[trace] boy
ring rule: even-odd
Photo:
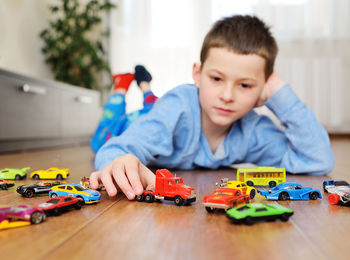
[[[193,77],[195,85],[190,84],[179,86],[170,91],[157,101],[152,110],[135,121],[122,135],[111,139],[98,151],[95,162],[97,171],[91,174],[91,188],[97,188],[99,182],[104,184],[109,196],[115,196],[118,188],[131,200],[142,193],[144,189],[153,189],[155,182],[155,175],[144,165],[155,165],[168,168],[189,169],[203,167],[215,169],[221,166],[227,166],[234,163],[249,162],[264,166],[284,167],[289,173],[308,173],[314,175],[322,175],[332,171],[334,160],[327,133],[318,123],[314,115],[296,96],[290,87],[283,82],[273,70],[274,62],[277,52],[277,45],[265,24],[255,16],[235,16],[219,20],[205,37],[200,56],[201,64],[193,64]],[[258,115],[251,109],[264,104],[274,112],[286,129],[282,131],[277,128],[268,117]]]

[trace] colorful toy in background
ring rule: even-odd
[[[61,180],[69,177],[69,169],[61,169],[53,167],[46,170],[39,170],[35,171],[30,174],[30,177],[34,179],[56,179]]]
[[[0,179],[7,179],[14,180],[18,180],[26,178],[27,171],[30,170],[30,167],[26,167],[21,169],[13,168],[7,168],[0,170]]]
[[[243,182],[247,184],[249,186],[269,186],[270,188],[274,187],[278,184],[285,182],[286,182],[286,173],[285,168],[265,167],[260,167],[256,168],[241,168],[237,169],[237,181]]]
[[[217,209],[224,209],[225,211],[233,207],[246,204],[249,203],[250,197],[249,195],[243,195],[240,190],[236,189],[228,188],[218,188],[210,195],[206,195],[203,199],[203,204],[208,213],[212,213]]]
[[[89,177],[85,177],[85,176],[80,180],[80,184],[84,187],[88,189],[92,188],[90,186]],[[98,185],[100,186],[95,190],[101,191],[106,189],[105,188],[103,184],[102,183]]]
[[[253,204],[248,204],[231,209],[226,212],[227,216],[233,223],[238,224],[243,223],[248,225],[252,225],[256,222],[263,221],[267,221],[279,219],[282,221],[288,221],[293,214],[293,210],[290,209],[277,204],[271,204],[251,203]]]
[[[15,206],[17,207],[9,206],[0,206],[0,229],[4,229],[23,226],[33,224],[38,224],[44,221],[46,217],[45,213],[42,210],[25,205],[20,205],[22,206]]]
[[[4,180],[0,179],[0,189],[3,190],[7,190],[9,188],[14,186],[15,185],[14,182],[8,180]]]
[[[281,201],[288,200],[315,200],[319,198],[322,199],[322,197],[320,191],[312,188],[310,187],[304,187],[301,185],[296,183],[290,182],[285,182],[287,183],[282,183],[273,188],[268,190],[258,189],[257,190],[261,195],[266,197],[267,199],[274,200],[283,200]]]
[[[167,200],[174,201],[175,204],[179,206],[188,204],[196,200],[196,193],[194,188],[188,186],[183,184],[183,179],[179,177],[174,177],[170,171],[166,169],[161,169],[156,171],[155,191],[149,191],[147,190],[142,194],[136,197],[136,201],[145,201],[149,203],[153,202],[155,200]]]
[[[57,185],[51,188],[49,192],[49,196],[50,198],[54,198],[58,196],[72,196],[77,198],[81,198],[84,202],[86,204],[90,204],[97,203],[100,201],[101,195],[98,191],[88,189],[79,184],[64,184],[60,185]]]
[[[242,194],[248,194],[252,200],[254,198],[257,192],[255,188],[251,186],[247,186],[244,182],[236,181],[233,180],[229,181],[228,178],[223,178],[225,179],[221,179],[221,181],[220,186],[217,182],[217,186],[229,188],[235,189],[239,189],[240,190]]]
[[[16,191],[23,196],[29,198],[33,197],[35,195],[41,194],[45,194],[49,193],[50,189],[54,186],[62,184],[60,182],[46,183],[42,182],[38,182],[34,184],[24,185],[22,185],[17,187]]]
[[[52,198],[49,200],[36,206],[35,208],[42,210],[48,215],[54,215],[58,216],[59,215],[65,211],[71,208],[74,208],[78,210],[82,207],[84,203],[83,199],[70,196],[59,196]]]
[[[337,204],[345,206],[350,206],[350,187],[349,183],[343,180],[328,180],[323,182],[323,185],[324,191],[329,193],[328,198],[327,198],[330,204],[333,205],[337,205]]]

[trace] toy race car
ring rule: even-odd
[[[329,203],[333,205],[339,204],[341,205],[350,206],[350,187],[344,186],[337,186],[333,187],[329,187],[328,190],[329,193],[328,198]]]
[[[59,196],[52,198],[49,200],[34,207],[44,211],[46,214],[51,215],[51,214],[55,215],[59,215],[64,211],[70,208],[81,209],[82,205],[84,204],[84,200],[83,199],[70,196]]]
[[[257,192],[255,187],[251,186],[249,186],[243,182],[233,180],[229,181],[228,178],[223,178],[225,179],[221,179],[220,187],[232,188],[233,189],[238,189],[240,190],[242,194],[246,194],[250,195],[250,197],[252,200],[255,196]]]
[[[30,177],[34,179],[56,179],[61,180],[67,178],[69,175],[69,169],[50,168],[46,170],[41,170],[35,171],[31,173]]]
[[[215,211],[215,209],[222,209],[226,210],[230,209],[230,208],[249,203],[250,196],[248,195],[243,195],[238,189],[224,188],[217,188],[213,193],[213,194],[205,196],[203,199],[203,204],[207,212],[211,213]]]
[[[310,187],[303,187],[302,185],[295,183],[290,182],[286,182],[280,184],[273,188],[268,190],[258,189],[257,190],[261,195],[266,197],[267,199],[274,200],[315,200],[319,198],[321,199],[322,197],[320,191],[312,188]]]
[[[88,189],[92,188],[90,186],[90,184],[89,177],[85,177],[85,176],[80,180],[80,184],[84,187]],[[105,190],[105,188],[103,184],[99,184],[99,187],[97,189],[98,191]]]
[[[30,168],[31,167],[26,167],[21,169],[11,168],[7,168],[0,170],[0,179],[6,179],[17,180],[24,179],[26,176],[27,172]]]
[[[231,209],[226,212],[228,218],[235,224],[244,223],[248,225],[251,225],[259,221],[266,221],[279,219],[282,221],[288,221],[293,214],[293,210],[290,209],[277,204],[271,204],[251,203],[253,204],[248,204],[237,207]]]
[[[347,182],[343,180],[325,180],[327,181],[323,181],[323,186],[324,192],[329,192],[330,187],[331,188],[338,187],[350,187],[350,184]]]
[[[18,186],[16,191],[23,196],[29,198],[33,197],[36,194],[42,194],[49,193],[50,189],[54,186],[62,184],[60,182],[46,183],[40,182],[36,182],[38,183],[28,185],[24,185]]]
[[[4,190],[8,190],[7,189],[14,186],[15,185],[14,182],[6,180],[4,180],[0,179],[0,189]]]
[[[33,224],[38,224],[44,221],[46,217],[45,213],[42,210],[30,207],[26,205],[22,205],[17,207],[7,206],[0,206],[0,229],[4,229],[9,228],[23,226]]]
[[[100,201],[101,195],[98,191],[88,189],[84,187],[79,184],[60,184],[62,185],[57,185],[51,188],[49,192],[49,196],[50,198],[54,198],[58,196],[72,196],[74,197],[83,199],[84,203],[86,204],[90,204],[97,203]]]

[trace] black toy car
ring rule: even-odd
[[[59,182],[54,182],[50,183],[36,182],[38,183],[27,185],[22,185],[17,187],[17,192],[23,196],[29,198],[33,197],[36,194],[40,194],[49,193],[50,189],[54,186],[62,184]]]

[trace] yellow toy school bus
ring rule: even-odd
[[[239,168],[237,171],[237,180],[243,182],[244,182],[249,186],[264,186],[275,187],[276,185],[286,181],[286,173],[285,168],[265,167],[260,167],[256,168]]]

